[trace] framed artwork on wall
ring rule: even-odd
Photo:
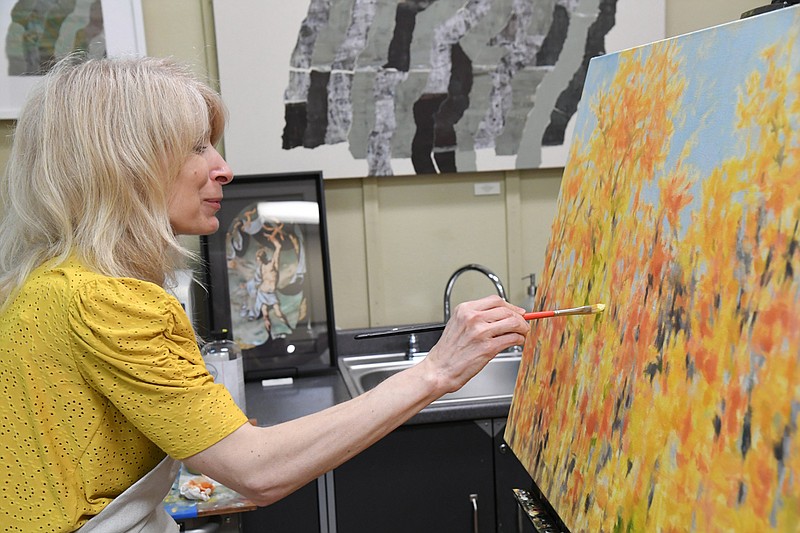
[[[424,1],[352,0],[305,0],[278,3],[253,0],[213,1],[221,90],[232,115],[226,134],[226,159],[240,173],[322,170],[326,178],[424,174],[557,167],[564,167],[589,58],[661,39],[665,34],[665,0],[450,0]]]
[[[140,0],[76,0],[69,2],[58,0],[42,0],[34,2],[27,0],[0,0],[0,33],[2,37],[0,59],[0,119],[16,119],[30,91],[40,76],[56,61],[74,52],[81,52],[93,57],[146,54],[142,12]]]
[[[290,376],[331,367],[335,336],[322,176],[319,172],[308,173],[240,176],[225,187],[222,208],[217,215],[221,225],[216,234],[201,238],[201,248],[206,267],[205,283],[208,290],[208,327],[210,331],[228,330],[243,352],[246,379]]]

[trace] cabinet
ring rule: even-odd
[[[302,487],[287,497],[266,507],[260,507],[253,511],[241,514],[242,531],[246,533],[254,533],[267,531],[271,533],[326,532],[327,528],[325,517],[321,515],[320,509],[324,509],[324,490],[320,489],[322,481],[317,480]]]
[[[504,440],[503,435],[506,424],[506,419],[492,419],[494,436],[493,441],[493,455],[495,463],[495,480],[497,524],[497,533],[535,533],[535,529],[527,518],[519,515],[518,505],[512,489],[523,489],[531,492],[534,485],[532,479]]]
[[[434,532],[449,531],[515,533],[519,530],[513,488],[529,488],[531,479],[501,439],[506,419],[495,419],[407,426],[403,426],[334,471],[336,531],[351,533],[370,532]]]
[[[330,473],[274,504],[242,515],[243,532],[294,533],[298,532],[383,533],[431,532],[530,533],[535,532],[529,521],[520,519],[512,488],[531,490],[532,480],[503,440],[506,418],[401,426],[374,445]]]

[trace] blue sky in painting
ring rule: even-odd
[[[800,6],[778,10],[755,17],[680,36],[674,38],[680,47],[679,52],[683,58],[683,73],[687,83],[681,108],[677,112],[676,128],[665,170],[673,169],[686,143],[695,134],[696,141],[687,162],[699,172],[700,178],[695,184],[696,189],[708,174],[723,161],[744,151],[744,141],[736,130],[736,103],[748,76],[755,70],[766,71],[766,66],[760,55],[765,48],[779,40],[800,18]],[[596,94],[609,85],[617,69],[620,57],[630,51],[611,54],[592,59],[584,88],[581,109],[576,119],[575,140],[585,142],[596,126],[596,118],[588,108]],[[697,206],[689,205],[684,211],[682,230],[686,229],[691,211]],[[658,201],[656,181],[646,194],[653,203]],[[652,44],[634,50],[646,55],[650,53]],[[799,59],[796,49],[792,60],[797,63]],[[795,64],[795,72],[800,70]]]

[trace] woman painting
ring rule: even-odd
[[[458,389],[497,353],[523,341],[527,328],[522,309],[494,297],[459,305],[440,340],[423,362],[389,379],[369,393],[319,413],[271,427],[251,426],[223,386],[214,383],[202,360],[191,324],[177,300],[165,291],[173,273],[193,257],[179,242],[178,235],[201,235],[216,232],[224,185],[232,181],[232,171],[214,147],[224,131],[225,111],[218,95],[170,60],[152,58],[67,60],[56,65],[31,95],[18,121],[8,167],[0,185],[4,214],[0,236],[0,380],[5,404],[0,425],[3,482],[0,486],[0,522],[11,531],[178,531],[161,504],[181,461],[263,505],[274,502],[363,450],[445,393]]]

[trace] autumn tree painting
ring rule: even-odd
[[[588,317],[569,317],[533,322],[527,341],[505,438],[563,521],[573,531],[599,532],[654,531],[796,531],[800,522],[800,147],[800,10],[791,8],[592,60],[550,241],[538,304],[544,310],[605,302],[605,313]]]

